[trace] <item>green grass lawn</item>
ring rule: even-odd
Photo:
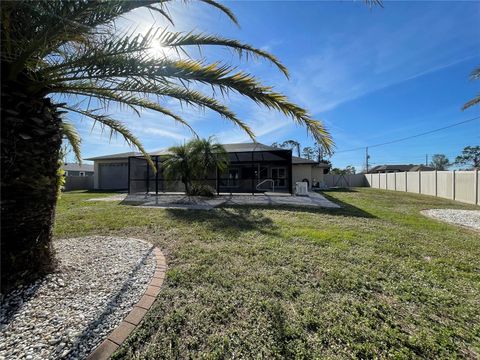
[[[167,257],[169,268],[162,292],[141,326],[117,352],[115,358],[204,358],[211,359],[234,358],[416,358],[480,358],[480,235],[472,231],[438,222],[420,215],[419,210],[431,208],[474,208],[467,205],[431,197],[363,188],[347,192],[327,192],[326,196],[343,205],[343,209],[320,209],[243,207],[198,211],[147,209],[106,202],[86,202],[82,200],[103,195],[80,193],[64,194],[59,203],[55,231],[56,237],[73,237],[91,234],[129,236],[148,240],[161,248]]]

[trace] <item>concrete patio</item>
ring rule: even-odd
[[[289,194],[276,193],[246,194],[221,194],[212,198],[202,197],[189,197],[183,194],[161,194],[157,196],[152,194],[134,195],[128,195],[122,202],[122,204],[146,207],[178,209],[196,209],[209,210],[219,206],[263,205],[270,206],[291,206],[302,207],[325,208],[339,208],[340,206],[328,200],[323,196],[314,192],[309,192],[307,196],[293,196]]]

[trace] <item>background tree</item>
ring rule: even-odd
[[[305,147],[304,149],[303,147],[302,153],[303,157],[307,159],[312,160],[315,158],[315,149],[311,147]]]
[[[285,140],[283,144],[288,148],[292,150],[295,149],[297,153],[298,158],[299,157],[301,156],[301,152],[300,150],[301,146],[300,143],[294,140]]]
[[[451,165],[449,159],[443,154],[434,154],[431,159],[430,166],[434,168],[436,170],[441,170],[439,171],[445,170]]]
[[[169,0],[128,1],[124,0],[94,1],[81,0],[61,1],[42,0],[24,1],[2,1],[1,8],[1,144],[2,189],[1,212],[2,227],[1,246],[1,283],[3,291],[18,282],[29,281],[51,270],[54,266],[51,242],[55,206],[59,152],[63,137],[67,137],[80,161],[80,143],[75,127],[67,125],[70,114],[75,113],[110,131],[110,135],[118,133],[130,144],[144,154],[153,168],[153,163],[139,141],[124,124],[108,115],[105,109],[117,105],[130,109],[139,115],[141,110],[150,110],[191,128],[187,121],[167,107],[170,98],[184,104],[210,109],[237,125],[253,139],[254,135],[248,126],[215,96],[233,91],[249,98],[258,104],[279,111],[307,128],[314,138],[328,148],[332,147],[332,140],[322,123],[311,118],[306,110],[289,101],[287,97],[262,84],[253,76],[225,64],[193,59],[189,50],[211,45],[231,48],[243,58],[257,57],[271,62],[288,77],[288,70],[272,54],[235,40],[201,33],[179,33],[160,28],[152,28],[143,35],[130,31],[119,33],[116,21],[132,11],[142,7],[174,24],[167,7]],[[238,20],[227,7],[212,0],[200,0],[224,13],[236,24]],[[154,56],[150,50],[159,45],[166,49],[172,49],[178,56]],[[199,84],[208,85],[215,90],[210,93],[203,93],[194,87]]]
[[[462,152],[462,154],[456,157],[455,164],[462,165],[467,165],[475,169],[480,169],[480,146],[466,146]]]
[[[348,175],[355,174],[356,172],[355,166],[349,165],[342,169],[338,168],[334,168],[330,171],[332,174],[339,175]]]
[[[314,150],[315,156],[318,162],[327,162],[326,157],[330,157],[332,156],[334,152],[332,148],[326,148],[323,144],[319,142],[315,142],[314,146]]]
[[[300,143],[294,140],[287,140],[281,143],[275,142],[270,146],[285,149],[296,150],[298,156],[300,157],[301,149],[300,151],[301,146]]]

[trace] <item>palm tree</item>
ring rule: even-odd
[[[229,162],[228,154],[222,145],[216,142],[213,137],[206,139],[194,139],[182,145],[176,146],[169,148],[170,155],[164,160],[163,165],[164,176],[169,180],[179,180],[185,185],[185,191],[187,195],[194,195],[195,190],[199,189],[205,186],[205,182],[209,174],[215,171],[222,172],[227,170]]]
[[[463,105],[462,110],[464,110],[472,106],[476,105],[480,103],[480,95],[478,95]],[[473,70],[470,76],[470,79],[473,80],[480,80],[480,67],[477,67],[477,68]]]
[[[163,169],[163,173],[166,179],[171,181],[174,180],[179,180],[185,185],[185,191],[188,196],[191,192],[191,185],[194,178],[195,170],[194,168],[195,164],[192,160],[192,143],[190,142],[185,144],[171,147],[168,149],[170,153],[166,159],[162,164]]]
[[[229,156],[223,145],[217,142],[215,138],[212,136],[207,139],[195,139],[191,141],[192,153],[194,156],[194,161],[196,165],[195,173],[196,179],[202,179],[208,176],[211,171],[217,171],[221,173],[225,172],[228,168],[229,162]]]

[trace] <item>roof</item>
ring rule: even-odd
[[[271,151],[286,150],[284,149],[277,148],[259,143],[255,143],[242,143],[222,144],[227,152],[237,152],[260,151]],[[89,158],[84,160],[98,160],[121,159],[125,159],[131,156],[141,156],[142,154],[138,152],[128,152],[124,153],[120,153]],[[166,155],[170,153],[167,149],[161,149],[148,153],[151,155]]]
[[[66,163],[62,166],[63,170],[70,171],[75,171],[90,172],[94,172],[94,166],[89,164],[84,164],[80,165],[76,163]]]
[[[407,165],[403,164],[398,164],[400,165],[379,165],[374,167],[369,170],[369,173],[383,172],[388,171],[396,171],[400,172],[411,171],[432,171],[435,169],[424,165],[417,165],[411,164]]]
[[[84,159],[87,160],[92,160],[90,161],[98,160],[117,159],[127,158],[131,156],[139,156],[142,154],[138,152],[123,152],[125,153],[120,153],[95,157]]]
[[[255,143],[251,142],[253,143],[241,143],[223,144],[223,146],[227,152],[244,152],[255,151],[253,152],[260,151],[271,151],[286,150],[284,149],[278,148],[266,145],[259,143]]]
[[[313,160],[299,157],[296,156],[292,156],[292,164],[318,164],[318,162]]]
[[[435,169],[435,168],[424,165],[415,165],[417,166],[413,166],[409,171],[434,171]]]

